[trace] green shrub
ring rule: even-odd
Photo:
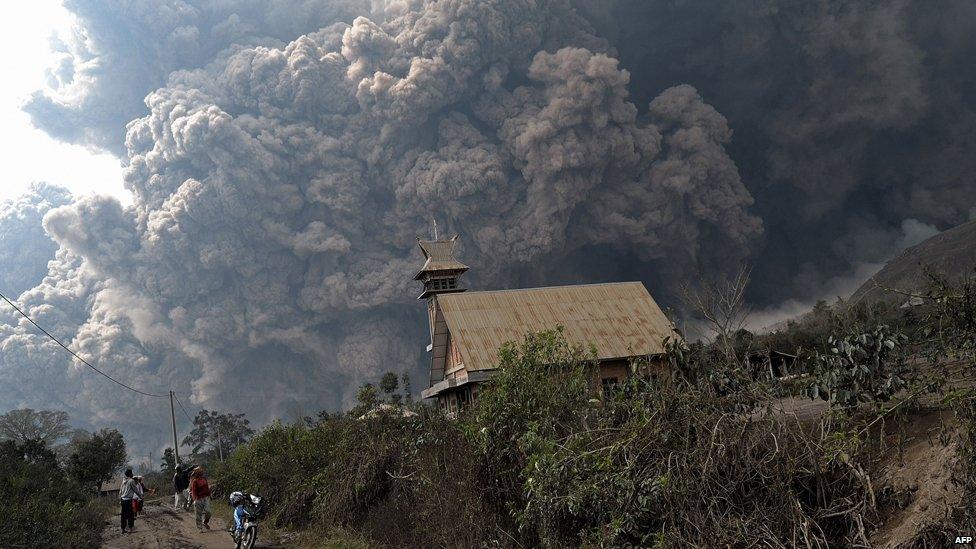
[[[384,415],[365,421],[324,413],[315,425],[269,425],[214,471],[216,484],[265,495],[270,505],[272,526],[324,532],[352,532],[378,546],[402,547],[569,546],[792,546],[848,546],[864,542],[858,534],[875,519],[864,471],[873,463],[871,444],[838,444],[853,430],[851,418],[836,422],[836,431],[809,429],[795,422],[752,413],[761,397],[733,373],[734,364],[706,364],[711,355],[703,350],[695,358],[694,375],[659,381],[635,375],[604,401],[591,391],[593,351],[571,347],[557,330],[531,335],[500,350],[497,374],[482,389],[473,407],[451,422],[429,408],[414,419]]]
[[[908,338],[904,334],[893,332],[885,325],[879,325],[873,331],[862,333],[852,333],[842,337],[831,336],[828,341],[828,349],[815,355],[813,370],[814,379],[809,388],[810,398],[821,398],[834,406],[851,408],[862,402],[886,402],[907,385],[908,368],[906,364],[904,348]]]
[[[407,418],[384,416],[362,422],[348,417],[328,416],[313,427],[276,423],[264,429],[215,470],[215,480],[227,490],[246,490],[266,497],[270,505],[270,519],[275,527],[298,529],[315,528],[322,531],[354,529],[382,546],[446,546],[475,547],[494,536],[496,513],[482,498],[480,470],[470,447],[456,426],[435,414],[429,417]]]
[[[36,441],[20,444],[10,441],[0,442],[0,501],[6,502],[0,517],[0,530],[3,536],[1,545],[8,547],[100,547],[104,515],[101,507],[81,485],[69,478],[58,464],[54,454],[41,443]]]
[[[680,362],[677,376],[669,382],[634,376],[606,401],[595,400],[587,388],[589,355],[566,344],[558,331],[527,336],[523,344],[507,346],[500,354],[500,369],[463,422],[491,473],[493,497],[503,502],[518,528],[519,542],[526,546],[564,547],[569,546],[745,546],[778,540],[781,545],[804,539],[815,545],[853,543],[858,521],[871,521],[867,489],[855,466],[865,457],[854,451],[842,457],[826,453],[827,438],[814,437],[798,425],[769,417],[758,419],[744,412],[755,407],[758,395],[731,387],[744,381],[734,373],[735,364],[707,363],[708,352],[681,347],[682,355],[669,358]],[[831,513],[860,500],[863,512],[844,516]]]
[[[522,491],[522,473],[532,465],[529,456],[536,447],[568,435],[590,411],[592,398],[586,370],[592,360],[582,349],[569,347],[559,330],[528,335],[520,345],[508,344],[499,351],[499,370],[481,392],[475,406],[462,423],[477,446],[493,481],[494,497],[506,501],[516,500]]]

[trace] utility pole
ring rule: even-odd
[[[216,425],[216,430],[218,450],[219,458],[222,463],[224,460],[223,456],[222,445],[219,427],[219,421]]]
[[[176,467],[180,466],[179,450],[179,446],[176,427],[175,419],[174,398],[174,394],[172,390],[169,393],[171,412],[172,429],[173,433],[174,447],[175,463]]]

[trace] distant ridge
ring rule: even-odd
[[[848,302],[849,304],[883,302],[900,305],[909,299],[904,295],[885,291],[884,288],[891,288],[907,292],[925,291],[928,281],[922,268],[927,267],[936,273],[954,279],[962,277],[972,272],[976,265],[976,220],[967,222],[938,234],[906,250],[890,261],[875,275],[854,292]]]

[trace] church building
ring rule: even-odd
[[[424,398],[435,398],[448,413],[454,413],[477,397],[479,385],[490,379],[497,367],[497,352],[508,341],[520,342],[527,334],[563,327],[567,342],[588,348],[592,344],[596,348],[599,367],[594,383],[596,391],[606,391],[630,376],[630,361],[645,357],[664,373],[663,361],[653,359],[663,354],[663,339],[676,336],[673,326],[641,282],[631,282],[489,291],[465,291],[460,284],[460,278],[469,268],[454,257],[458,235],[448,240],[418,240],[426,262],[414,278],[425,285],[419,299],[427,301],[431,339],[427,349],[431,353],[430,386],[421,393]]]

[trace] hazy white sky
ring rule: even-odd
[[[108,154],[96,154],[82,147],[57,142],[32,126],[28,116],[19,108],[32,91],[43,88],[45,81],[45,69],[51,65],[49,38],[55,33],[70,28],[70,16],[57,0],[32,0],[28,2],[8,3],[5,8],[8,18],[0,37],[0,71],[5,77],[0,89],[0,148],[3,152],[2,175],[0,182],[0,200],[18,196],[32,181],[45,181],[69,188],[77,195],[96,193],[116,195],[128,203],[128,194],[122,186],[121,168],[118,159]]]

